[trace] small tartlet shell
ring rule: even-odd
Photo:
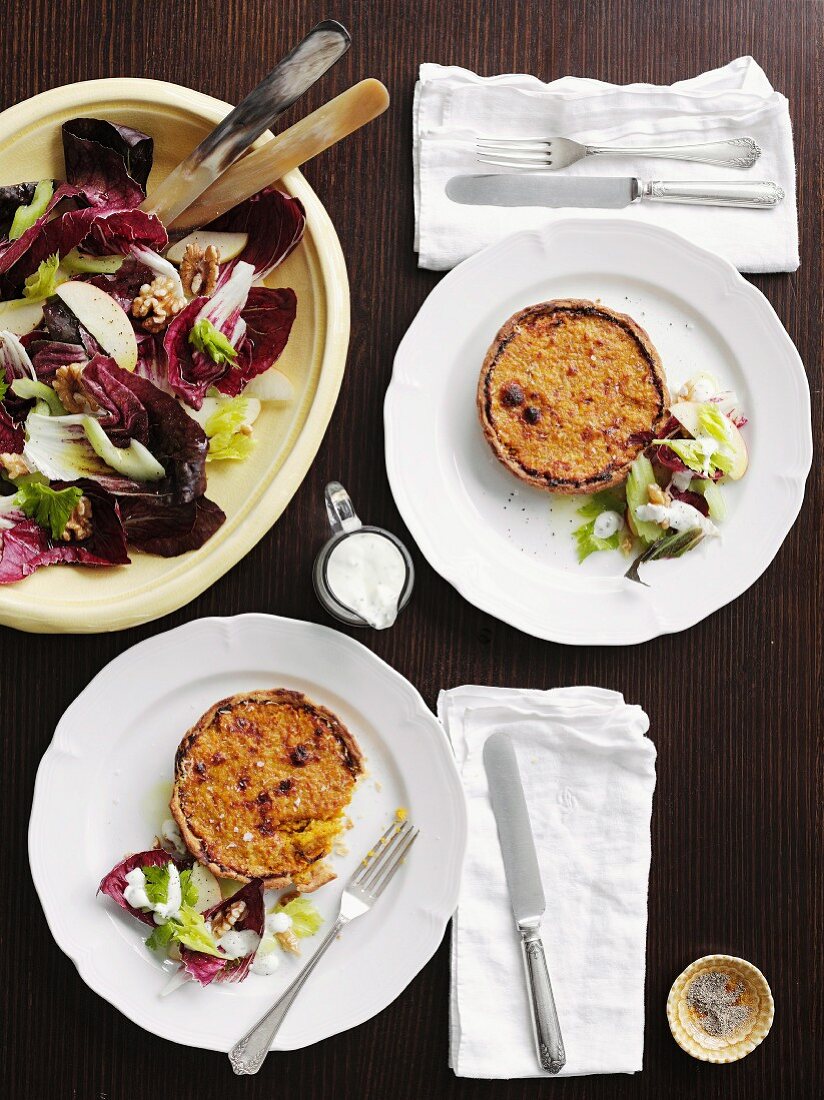
[[[667,999],[667,1017],[673,1037],[682,1049],[696,1059],[719,1064],[737,1061],[752,1052],[768,1034],[774,1018],[774,1002],[768,982],[760,970],[745,960],[737,957],[721,954],[706,956],[698,959],[685,969],[674,982]],[[758,996],[759,1002],[757,1015],[750,1031],[734,1043],[718,1048],[707,1047],[698,1042],[685,1028],[679,1016],[679,1006],[683,1001],[688,983],[701,971],[715,968],[737,974]]]

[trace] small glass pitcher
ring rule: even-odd
[[[358,533],[369,532],[386,538],[398,549],[404,561],[406,572],[405,579],[398,601],[398,614],[403,610],[410,598],[414,584],[414,565],[406,546],[392,533],[378,526],[364,525],[356,514],[352,500],[343,486],[338,482],[330,482],[326,487],[324,495],[327,514],[332,532],[332,536],[321,549],[315,561],[313,571],[313,582],[319,601],[332,616],[351,626],[370,628],[369,624],[354,610],[339,601],[328,583],[327,564],[332,550],[342,541]]]

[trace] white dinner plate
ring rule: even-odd
[[[464,796],[446,736],[411,684],[359,643],[327,627],[264,615],[200,619],[135,645],[104,668],[64,713],[38,771],[29,833],[30,867],[51,930],[60,947],[72,958],[85,982],[140,1026],[160,1036],[191,1046],[227,1051],[290,982],[302,963],[286,956],[273,976],[250,975],[243,983],[201,987],[192,982],[161,999],[167,975],[143,942],[147,929],[96,891],[100,879],[127,853],[149,848],[166,811],[175,750],[184,733],[212,703],[235,692],[281,686],[298,690],[336,712],[358,740],[365,755],[367,774],[359,783],[349,812],[354,826],[344,836],[349,855],[329,857],[339,877],[311,897],[327,921],[336,915],[338,898],[351,871],[402,806],[421,832],[405,863],[372,911],[347,927],[296,1000],[275,1042],[276,1049],[299,1049],[365,1021],[391,1004],[434,953],[455,907],[466,836]],[[303,960],[309,957],[319,937],[303,941]]]
[[[799,513],[812,455],[809,387],[799,355],[767,299],[725,260],[664,229],[624,220],[572,218],[513,235],[460,264],[433,289],[399,346],[385,406],[387,470],[395,500],[405,522],[429,563],[475,606],[536,637],[571,644],[632,644],[690,627],[743,593],[770,564]],[[751,461],[744,479],[724,488],[729,511],[718,539],[708,539],[684,558],[642,566],[649,589],[622,578],[629,562],[618,552],[595,553],[579,566],[570,532],[583,521],[574,512],[581,499],[557,497],[521,482],[496,460],[483,435],[476,412],[475,391],[485,353],[503,322],[520,308],[554,298],[587,298],[629,314],[647,331],[660,354],[673,392],[700,369],[716,375],[725,387],[736,390],[749,423],[743,430]]]

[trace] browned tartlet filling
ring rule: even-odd
[[[479,383],[478,406],[483,429],[498,458],[520,477],[554,492],[589,492],[623,481],[631,462],[644,449],[665,417],[669,397],[659,358],[646,333],[632,319],[589,301],[564,300],[539,304],[519,312],[504,325],[487,353]]]
[[[275,690],[230,697],[213,707],[185,736],[176,754],[174,792],[170,806],[190,852],[219,875],[244,881],[259,877],[273,887],[292,883],[308,891],[335,876],[322,862],[345,823],[344,813],[362,769],[362,755],[353,737],[336,716],[295,691]]]

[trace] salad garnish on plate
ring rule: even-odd
[[[723,486],[744,476],[748,465],[747,447],[740,429],[747,423],[734,392],[722,389],[715,377],[703,371],[687,381],[671,405],[669,420],[644,451],[632,463],[624,486],[589,497],[577,512],[586,521],[573,532],[580,563],[594,552],[620,549],[637,555],[626,576],[639,581],[638,566],[646,561],[678,557],[698,546],[704,538],[716,536],[727,512]]]
[[[271,186],[212,223],[169,247],[167,231],[155,215],[140,210],[153,157],[152,137],[100,119],[76,118],[61,127],[67,179],[31,181],[0,187],[0,583],[16,582],[41,566],[59,563],[126,565],[133,549],[171,557],[202,547],[226,519],[221,509],[206,496],[208,463],[244,460],[254,447],[254,425],[264,402],[289,402],[293,391],[289,379],[273,366],[286,346],[298,308],[291,288],[258,285],[299,243],[306,223],[302,203]]]
[[[144,943],[161,957],[178,964],[162,992],[164,996],[191,979],[203,986],[216,982],[240,983],[251,973],[269,976],[279,968],[283,953],[300,955],[300,940],[316,935],[324,921],[310,899],[292,892],[280,896],[266,909],[262,880],[253,880],[225,897],[220,883],[208,869],[165,839],[165,845],[126,857],[103,878],[98,889],[151,930]]]

